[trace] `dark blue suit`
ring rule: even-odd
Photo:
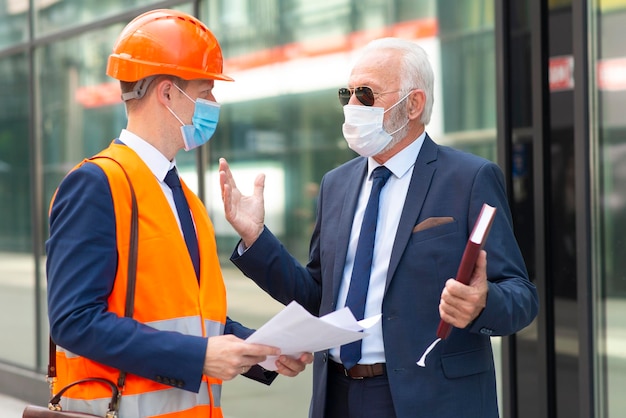
[[[452,418],[466,417],[489,418],[498,417],[494,367],[490,337],[515,333],[529,324],[537,314],[538,299],[535,287],[528,279],[526,268],[514,236],[501,170],[494,163],[470,154],[437,145],[427,135],[415,165],[392,251],[382,307],[382,323],[388,379],[397,417]],[[312,237],[309,262],[305,268],[298,263],[266,228],[255,244],[240,256],[233,254],[233,262],[249,277],[281,303],[297,301],[313,314],[323,315],[335,310],[359,190],[367,170],[367,159],[357,158],[325,174],[321,183],[316,226]],[[486,309],[467,329],[456,329],[430,353],[423,368],[416,365],[417,360],[434,339],[440,318],[438,308],[441,292],[447,279],[454,277],[469,234],[484,202],[499,208],[486,246],[488,265],[489,292]],[[311,417],[320,418],[324,412],[328,366],[328,352],[315,354],[314,381]],[[415,232],[416,226],[428,219],[447,217],[446,223]]]

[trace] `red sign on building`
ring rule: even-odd
[[[570,56],[565,56],[551,57],[549,60],[549,87],[551,92],[557,91],[570,90],[574,88],[574,61],[573,56],[569,55]]]

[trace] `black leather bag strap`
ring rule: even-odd
[[[132,318],[134,311],[134,305],[138,248],[138,206],[135,192],[130,178],[128,174],[121,164],[115,159],[105,156],[96,156],[89,159],[91,160],[98,159],[106,159],[115,163],[120,167],[128,182],[131,198],[131,221],[130,230],[129,251],[129,255],[127,267],[127,287],[125,309],[125,317]]]
[[[63,394],[72,387],[87,382],[98,382],[103,384],[109,386],[112,392],[111,400],[109,403],[107,412],[105,418],[112,417],[110,418],[117,417],[117,413],[119,409],[119,403],[120,395],[118,387],[114,383],[107,379],[99,378],[88,378],[71,383],[66,386],[55,395],[51,399],[48,406],[48,409],[54,411],[62,411],[61,406],[59,405]]]
[[[122,170],[128,182],[131,196],[131,224],[130,229],[129,252],[127,276],[127,285],[125,309],[125,317],[132,318],[134,311],[134,305],[136,278],[137,257],[138,251],[138,206],[135,192],[129,175],[120,163],[114,159],[106,156],[96,156],[89,159],[91,160],[101,158],[115,162]],[[51,394],[52,398],[50,402],[50,406],[58,404],[63,393],[72,386],[89,381],[99,381],[111,386],[113,393],[112,400],[110,405],[109,412],[117,412],[119,405],[119,399],[121,395],[119,390],[124,388],[126,376],[126,372],[120,370],[120,375],[118,379],[117,386],[113,383],[106,379],[100,378],[89,378],[72,383],[63,388],[55,395]],[[56,345],[50,337],[49,348],[48,381],[52,384],[56,379],[57,374],[56,361]]]

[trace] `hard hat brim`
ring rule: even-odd
[[[171,75],[179,77],[186,80],[201,79],[208,79],[226,81],[235,81],[231,77],[221,73],[208,72],[186,67],[176,66],[165,64],[159,64],[131,58],[127,58],[117,54],[113,54],[109,56],[106,74],[118,80],[129,82],[134,82],[149,76],[158,75]]]

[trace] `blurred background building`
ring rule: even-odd
[[[200,17],[219,38],[225,57],[225,71],[237,81],[216,83],[215,96],[223,105],[216,135],[205,148],[176,156],[182,175],[205,202],[214,222],[231,302],[231,316],[258,327],[281,307],[231,268],[227,259],[238,238],[223,218],[216,170],[219,156],[229,159],[241,188],[247,191],[257,173],[266,172],[267,224],[302,262],[306,261],[318,183],[325,172],[355,156],[341,136],[342,113],[335,91],[345,85],[353,58],[368,40],[389,35],[409,39],[425,47],[436,72],[434,116],[427,130],[436,142],[460,148],[496,161],[505,173],[517,235],[532,278],[541,295],[541,313],[533,324],[518,335],[496,340],[500,403],[504,417],[618,418],[626,408],[623,390],[626,379],[626,199],[626,43],[626,0],[166,0],[0,0],[0,392],[41,404],[48,400],[44,376],[47,359],[48,334],[45,299],[45,250],[48,203],[62,177],[74,164],[106,147],[126,123],[117,83],[105,75],[107,58],[121,29],[136,15],[153,8],[176,8]],[[224,387],[224,405],[227,416],[280,417],[306,416],[310,382],[308,372],[293,380],[281,378],[276,387],[260,388],[240,378]]]

